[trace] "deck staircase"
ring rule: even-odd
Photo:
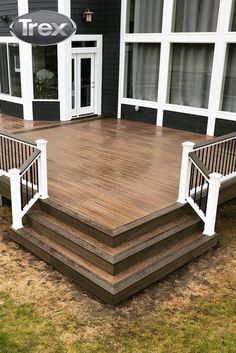
[[[202,234],[202,222],[187,205],[181,206],[177,204],[163,211],[128,225],[117,231],[112,232],[102,229],[80,219],[78,215],[64,209],[50,201],[41,201],[39,206],[30,211],[26,216],[24,228],[18,230],[10,229],[10,237],[15,241],[36,255],[110,305],[115,305],[122,301],[195,258],[217,244],[217,235],[210,237]]]

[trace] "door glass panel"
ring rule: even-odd
[[[86,107],[90,106],[91,102],[91,58],[83,58],[85,59],[81,59],[81,107]]]
[[[75,109],[75,59],[72,59],[72,109]]]

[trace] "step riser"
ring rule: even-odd
[[[75,218],[67,214],[48,204],[42,201],[40,201],[40,208],[46,213],[62,221],[66,224],[72,226],[81,231],[89,235],[95,239],[99,241],[108,246],[113,247],[113,238],[109,235],[102,232],[96,229],[90,225],[86,223],[82,222]]]
[[[44,261],[60,272],[91,293],[106,303],[114,306],[113,299],[113,295],[106,290],[95,283],[72,268],[68,265],[50,254],[48,254],[45,250],[34,244],[27,239],[21,236],[12,230],[9,230],[9,237],[21,246],[28,250],[33,254],[40,259]]]
[[[186,214],[193,213],[191,207],[187,204],[183,205],[182,207],[176,208],[165,214],[157,217],[152,220],[146,222],[142,224],[135,226],[127,231],[122,232],[119,234],[113,236],[100,231],[88,224],[84,223],[77,219],[59,210],[55,207],[47,203],[41,201],[40,204],[41,209],[48,214],[62,221],[66,224],[70,225],[94,238],[95,240],[99,241],[108,246],[114,248],[124,244],[129,241],[134,239],[156,228],[172,221],[178,217],[180,217]]]
[[[51,229],[48,228],[46,224],[43,224],[37,221],[30,217],[27,217],[27,224],[46,235],[51,239],[57,242],[57,243],[70,250],[99,267],[100,268],[110,274],[113,274],[113,265],[107,261],[88,250],[81,246],[77,244],[76,244],[69,239],[56,232]]]
[[[154,244],[153,244],[146,248],[132,255],[117,263],[115,266],[114,274],[118,274],[126,270],[130,267],[154,255],[157,255],[162,251],[175,244],[179,241],[182,240],[193,233],[194,232],[201,229],[201,222],[198,222],[198,223],[190,226],[178,231],[177,232],[172,234],[165,239]]]
[[[210,249],[217,245],[217,237],[209,237],[209,241],[197,247],[193,250],[171,262],[157,271],[142,279],[133,284],[129,287],[122,291],[116,294],[115,295],[113,301],[113,305],[116,305],[125,300],[131,296],[139,292],[169,274],[185,265],[189,262],[203,254]]]
[[[139,225],[137,226],[114,237],[114,247],[117,247],[126,243],[127,242],[136,238],[159,227],[164,225],[186,214],[192,213],[193,215],[193,212],[190,206],[186,204],[187,205],[184,205],[180,208],[175,209],[165,214],[147,222]]]
[[[174,244],[200,228],[201,224],[200,221],[191,225],[181,229],[161,241],[154,243],[147,243],[145,248],[145,243],[141,243],[141,247],[137,248],[136,253],[132,254],[127,253],[127,257],[120,259],[122,260],[113,261],[105,260],[105,259],[85,248],[75,243],[69,239],[51,229],[49,229],[46,225],[39,222],[30,217],[27,217],[27,223],[35,229],[47,235],[48,237],[57,242],[64,247],[84,258],[108,273],[114,275],[126,270],[130,267],[151,256],[160,252],[164,249]]]
[[[11,229],[9,233],[10,238],[34,254],[71,279],[103,301],[111,305],[116,305],[123,301],[132,295],[136,293],[159,280],[170,273],[186,264],[187,263],[205,252],[217,244],[217,237],[209,237],[209,241],[202,244],[185,254],[170,262],[165,266],[142,279],[137,281],[116,294],[113,294],[92,281],[75,270],[66,261],[59,260],[57,257],[50,254],[39,246],[33,243],[28,239],[18,234]]]

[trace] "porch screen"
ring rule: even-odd
[[[175,4],[174,13],[175,17],[174,26],[174,32],[215,32],[217,27],[219,7],[220,0],[192,0],[194,1],[186,0],[175,0]]]
[[[223,111],[236,112],[236,44],[229,44],[228,49],[228,55],[227,59],[226,66],[224,81],[223,94],[222,105],[222,109]]]
[[[162,29],[163,2],[163,0],[127,0],[127,33],[160,33]]]
[[[7,52],[7,48],[6,44],[0,44],[0,92],[6,94],[10,94],[9,87],[8,65]]]
[[[211,79],[214,45],[212,44],[173,44],[172,51],[172,61],[169,86],[169,103],[202,108],[208,108],[209,92]]]
[[[126,57],[125,80],[124,95],[126,98],[130,98],[151,101],[157,101],[158,84],[159,74],[160,45],[161,44],[137,43],[131,43],[126,45]]]

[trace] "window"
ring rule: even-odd
[[[21,97],[21,77],[20,70],[19,49],[19,45],[14,43],[6,44],[0,43],[0,64],[1,62],[0,71],[0,93],[6,94],[17,97]]]
[[[196,0],[192,1],[186,0],[175,0],[175,19],[173,28],[174,32],[215,32],[217,28],[217,25],[220,0]]]
[[[172,62],[170,75],[169,92],[169,103],[188,106],[204,108],[208,108],[209,93],[211,78],[212,65],[213,59],[214,45],[210,44],[174,44],[172,48]]]
[[[224,76],[224,85],[223,90],[222,105],[222,109],[223,111],[236,112],[236,44],[229,44],[228,47],[228,53],[226,61],[226,68]]]
[[[162,29],[163,2],[163,0],[127,0],[127,33],[160,33]]]
[[[130,43],[126,45],[126,54],[125,77],[125,86],[124,90],[126,98],[141,99],[139,100],[157,101],[159,70],[160,48],[160,44],[138,43]]]
[[[58,80],[57,57],[57,46],[49,46],[45,47],[37,46],[33,46],[32,50],[33,58],[33,72],[34,94],[34,99],[58,99]]]
[[[230,26],[229,31],[231,31],[235,32],[236,30],[236,4],[235,0],[233,0],[232,7],[231,21],[231,25]]]

